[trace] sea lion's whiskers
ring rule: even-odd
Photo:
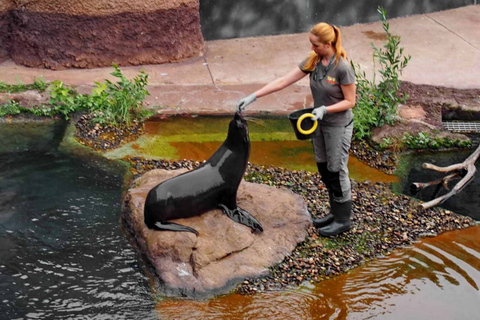
[[[259,125],[264,126],[265,126],[264,120],[259,118],[249,117],[245,117],[244,119],[248,121],[250,121]]]

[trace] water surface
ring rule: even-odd
[[[120,229],[119,222],[123,173],[111,174],[79,160],[51,150],[49,151],[10,153],[0,154],[0,319],[114,319],[153,318],[153,299],[146,277],[141,273],[138,257]]]
[[[269,292],[251,296],[227,295],[204,301],[164,299],[155,293],[156,283],[147,276],[144,263],[127,240],[119,222],[125,173],[112,163],[111,168],[61,153],[56,149],[64,131],[46,127],[35,133],[43,135],[37,144],[19,138],[19,144],[10,143],[8,148],[0,149],[0,319],[255,319],[475,319],[480,311],[480,226],[447,233],[431,239],[426,239],[408,248],[399,250],[388,257],[373,261],[346,274],[314,285],[306,284],[301,288],[278,292]],[[167,143],[157,149],[170,148],[180,157],[192,157],[197,153],[202,157],[213,152],[225,137],[224,127],[218,122],[209,123],[201,132],[201,122],[186,118],[187,122],[172,122],[173,127],[156,125],[146,130],[154,139],[164,135]],[[275,131],[260,122],[252,126],[252,149],[261,149],[254,157],[258,162],[283,161],[299,163],[303,156],[311,155],[311,148],[306,141],[303,147],[295,146],[295,139],[284,139],[285,135],[291,134],[289,123],[273,123]],[[22,137],[22,125],[15,133],[14,126],[2,131],[0,124],[0,138]],[[191,143],[180,141],[189,135]],[[183,143],[188,147],[176,148]],[[415,180],[422,177],[414,173]]]
[[[315,320],[330,319],[403,319],[428,320],[477,319],[480,311],[480,225],[466,230],[449,232],[434,238],[424,240],[412,247],[397,251],[391,256],[373,261],[346,274],[321,282],[315,286],[308,285],[296,290],[263,293],[252,296],[229,295],[206,301],[180,301],[170,300],[160,301],[157,305],[157,309],[162,319],[175,319],[179,320],[194,319],[281,319]]]
[[[417,198],[423,201],[428,201],[444,194],[453,188],[455,184],[459,182],[459,179],[451,180],[448,186],[449,190],[443,187],[436,191],[436,186],[431,186],[413,195],[410,191],[410,185],[415,182],[428,182],[443,178],[448,174],[422,168],[422,163],[431,163],[440,166],[447,166],[458,163],[461,163],[473,152],[474,148],[469,150],[463,150],[443,152],[418,152],[407,155],[401,159],[400,165],[402,178],[399,184],[396,188],[400,192]],[[480,162],[476,164],[477,172],[474,178],[462,191],[451,197],[441,204],[441,207],[451,210],[457,213],[469,216],[480,221]]]
[[[231,117],[206,117],[173,117],[168,119],[148,121],[145,125],[147,133],[136,141],[116,150],[106,153],[107,157],[115,159],[121,158],[126,155],[134,155],[152,159],[160,158],[174,160],[190,159],[201,161],[208,159],[223,142],[227,136],[229,122]],[[305,170],[316,173],[317,169],[310,140],[297,140],[288,118],[270,117],[252,119],[248,121],[251,149],[249,161],[254,164],[281,167],[293,170]],[[360,181],[369,180],[381,182],[396,182],[397,178],[370,167],[351,156],[348,164],[351,178]]]

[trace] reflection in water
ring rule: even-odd
[[[207,301],[179,301],[165,300],[157,303],[157,312],[165,319],[335,319],[435,319],[444,320],[477,318],[480,307],[480,226],[464,230],[449,232],[434,238],[426,239],[412,247],[395,253],[388,257],[373,261],[344,275],[322,282],[314,287],[307,286],[300,289],[283,292],[272,292],[251,296],[228,295]]]
[[[119,227],[122,179],[121,173],[114,175],[101,171],[82,162],[57,153],[31,152],[0,154],[0,319],[26,318],[31,319],[91,319],[96,317],[103,319],[132,319],[138,315],[147,316],[152,314],[153,305],[146,279],[139,270],[137,255],[126,240]]]

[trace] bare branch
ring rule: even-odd
[[[464,168],[464,167],[463,163],[451,165],[446,167],[441,167],[428,163],[424,163],[422,166],[423,168],[433,170],[439,172],[450,172],[456,170],[460,170]]]
[[[410,191],[414,194],[418,193],[421,190],[430,186],[441,184],[446,188],[448,189],[448,182],[453,179],[461,175],[459,171],[454,173],[437,180],[429,182],[424,183],[418,182],[412,183]]]
[[[452,165],[445,167],[440,167],[429,163],[425,163],[421,166],[424,168],[446,173],[454,171],[457,171],[440,179],[433,181],[424,183],[416,182],[411,185],[411,190],[413,194],[429,186],[442,184],[448,191],[448,182],[454,178],[460,176],[464,177],[447,193],[430,201],[421,204],[421,207],[425,208],[429,208],[440,204],[452,196],[458,193],[472,181],[477,171],[476,164],[480,157],[480,144],[475,151],[462,163]]]

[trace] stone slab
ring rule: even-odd
[[[238,189],[237,200],[238,206],[248,211],[262,224],[264,231],[252,233],[251,229],[230,219],[218,209],[209,211],[200,215],[186,219],[177,219],[171,221],[197,229],[199,236],[189,232],[156,231],[147,228],[144,222],[143,209],[146,196],[151,189],[158,184],[185,171],[181,170],[170,171],[158,169],[148,172],[136,181],[133,188],[129,190],[126,199],[126,209],[123,216],[140,249],[153,266],[163,286],[163,291],[167,294],[171,293],[197,297],[225,293],[245,278],[258,276],[266,273],[269,267],[279,262],[287,255],[293,251],[297,244],[305,239],[308,228],[311,224],[311,218],[303,198],[286,189],[279,189],[259,184],[250,183],[243,181]]]

